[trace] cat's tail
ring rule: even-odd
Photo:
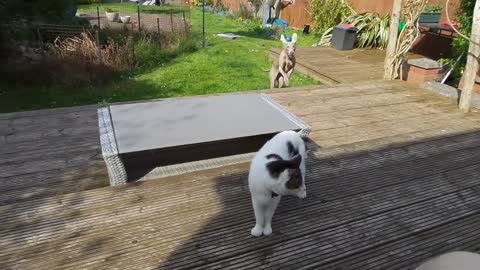
[[[281,173],[287,169],[298,169],[300,166],[302,160],[302,156],[300,154],[296,154],[292,159],[288,160],[278,159],[274,161],[268,162],[266,165],[266,167],[272,177],[277,178],[278,178]]]

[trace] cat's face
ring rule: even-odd
[[[306,197],[306,188],[302,174],[301,170],[302,169],[299,168],[295,169],[288,169],[287,171],[288,175],[288,179],[285,185],[286,188],[291,194],[303,199]]]

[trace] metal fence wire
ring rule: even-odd
[[[133,4],[124,4],[111,7],[102,5],[89,7],[86,12],[81,12],[80,17],[88,20],[91,25],[100,29],[108,28],[111,29],[118,29],[127,28],[136,31],[159,32],[165,31],[183,33],[188,35],[190,27],[190,10],[184,6],[169,6],[170,8],[163,6],[157,7],[157,6]]]

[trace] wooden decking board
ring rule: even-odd
[[[458,220],[433,229],[408,236],[397,242],[391,242],[384,245],[376,246],[362,252],[358,252],[341,260],[325,265],[316,264],[298,269],[400,269],[407,267],[412,266],[412,262],[418,262],[415,265],[434,256],[435,253],[441,253],[460,249],[465,246],[472,245],[468,250],[475,249],[475,246],[480,246],[480,236],[478,232],[480,224],[480,216],[476,214],[462,220]],[[466,235],[465,239],[458,239],[459,234]]]
[[[92,145],[86,145],[81,148],[74,148],[52,149],[46,149],[44,152],[32,151],[25,152],[21,154],[15,153],[6,154],[0,155],[3,158],[0,161],[0,166],[13,166],[37,162],[41,159],[46,160],[58,160],[62,159],[66,160],[81,159],[91,159],[102,155],[100,147],[97,145],[90,144]],[[47,170],[44,167],[43,170]]]
[[[65,148],[70,149],[74,147],[79,148],[86,146],[98,145],[99,141],[99,137],[98,133],[91,133],[77,137],[64,137],[60,140],[56,139],[54,140],[44,139],[36,141],[30,141],[20,142],[12,144],[7,144],[3,146],[0,150],[0,155],[5,154],[20,153],[24,152],[33,151],[42,151],[45,149],[52,149]]]
[[[305,212],[306,216],[310,216],[309,215],[308,211]],[[354,216],[355,216],[355,212],[356,214],[355,210],[353,213],[350,213]],[[309,222],[316,223],[314,222],[316,221],[312,220]],[[392,193],[396,191],[394,190],[392,190]],[[324,217],[320,218],[323,220],[324,220]],[[341,205],[342,204],[338,205],[341,206]],[[286,223],[288,223],[287,221]],[[347,205],[348,207],[348,204]]]
[[[353,211],[352,214],[354,216],[358,216],[359,214],[357,212]],[[307,223],[311,223],[314,224],[318,221],[314,220],[311,220]],[[322,220],[321,223],[323,222],[324,218],[322,217],[318,218]],[[236,242],[237,244],[237,246],[239,246],[238,241],[233,241],[232,239],[232,242]],[[308,213],[305,213],[306,216],[309,216],[310,213],[306,212]],[[186,253],[182,252],[182,256],[183,255]],[[285,221],[285,223],[288,223],[288,221]],[[293,219],[291,222],[292,222],[295,220]],[[362,216],[362,214],[359,215]],[[214,253],[217,254],[217,252]],[[393,190],[392,193],[394,192]],[[348,204],[347,207],[349,206]],[[320,227],[322,227],[321,225]],[[320,220],[319,221],[320,223]]]
[[[0,177],[9,177],[17,175],[55,169],[59,169],[67,167],[77,167],[82,165],[86,165],[96,161],[101,161],[102,159],[101,152],[100,154],[98,150],[93,153],[87,153],[82,155],[62,156],[49,159],[45,160],[32,160],[27,162],[21,163],[8,164],[0,165]]]
[[[7,191],[31,187],[39,186],[39,185],[55,183],[66,181],[73,181],[84,178],[97,177],[103,177],[107,172],[104,163],[100,161],[96,162],[91,162],[87,164],[79,166],[66,167],[54,169],[42,170],[31,173],[24,173],[6,177],[0,177],[0,191]],[[107,182],[108,182],[108,179],[103,179]]]
[[[104,168],[103,169],[91,171],[82,175],[77,172],[67,177],[60,179],[57,177],[50,179],[52,181],[46,181],[37,179],[32,185],[25,186],[21,189],[17,183],[14,189],[9,190],[3,189],[0,194],[0,205],[10,204],[42,198],[48,196],[54,196],[77,192],[109,186],[108,175]],[[85,168],[85,172],[89,170],[89,168]]]
[[[34,142],[40,140],[49,140],[47,141],[61,140],[66,137],[72,136],[79,137],[84,136],[88,136],[93,134],[98,135],[98,121],[94,123],[85,123],[79,124],[80,127],[76,128],[72,128],[60,130],[52,130],[45,132],[42,131],[38,132],[27,131],[20,133],[21,132],[16,132],[6,137],[6,139],[4,143],[0,145],[2,148],[11,144],[15,143]],[[40,129],[42,127],[37,127]]]
[[[77,113],[88,112],[96,110],[100,105],[86,105],[84,106],[77,106],[71,107],[55,108],[38,110],[28,111],[5,113],[0,114],[0,120],[10,119],[25,118],[29,118],[43,116],[52,116],[63,115],[67,113]]]
[[[21,134],[33,130],[40,134],[45,133],[50,133],[58,130],[63,131],[73,130],[77,128],[82,128],[82,125],[96,123],[97,119],[97,114],[96,110],[81,113],[67,114],[62,115],[59,117],[53,117],[49,115],[27,118],[23,118],[0,120],[0,128],[1,126],[0,136],[11,135],[15,133]]]
[[[356,125],[319,130],[312,132],[311,137],[316,139],[320,142],[325,141],[327,142],[319,145],[325,147],[337,144],[338,140],[345,144],[370,140],[388,136],[392,136],[421,131],[427,128],[442,128],[445,123],[451,123],[457,125],[461,123],[470,124],[470,121],[463,121],[459,119],[455,121],[450,121],[449,117],[442,117],[437,114],[431,114],[429,115],[425,115],[415,118],[406,118],[394,119],[396,123],[394,125],[391,120],[382,121],[378,121],[370,123],[369,128],[361,125]],[[478,125],[474,126],[478,128]]]
[[[249,201],[245,202],[245,203],[249,203],[247,202]],[[462,176],[462,178],[463,178],[463,177]],[[427,188],[427,190],[428,190],[428,189]]]
[[[332,254],[339,256],[349,251],[370,244],[374,239],[377,244],[386,243],[406,236],[412,233],[411,229],[401,228],[403,224],[413,225],[417,231],[423,231],[439,225],[471,215],[479,211],[472,208],[458,208],[445,210],[442,208],[452,203],[461,203],[462,199],[457,195],[453,194],[437,199],[402,208],[390,213],[395,214],[394,220],[388,214],[370,217],[333,228],[329,230],[323,230],[295,237],[286,241],[278,242],[273,242],[276,237],[272,237],[261,242],[266,245],[261,248],[255,247],[247,251],[238,252],[238,248],[233,250],[241,255],[222,260],[216,264],[224,269],[228,269],[247,265],[252,268],[264,266],[274,269],[297,266],[300,261],[314,260],[320,258],[326,262],[333,257]],[[478,197],[474,194],[470,192],[462,194],[465,200],[470,199],[478,204]],[[201,267],[216,269],[214,264]],[[172,264],[172,269],[185,269]],[[280,264],[283,259],[292,264]],[[321,257],[329,253],[328,259]],[[270,256],[257,256],[266,253]],[[182,257],[181,250],[177,256]],[[452,218],[446,214],[454,214]]]
[[[307,167],[307,200],[301,202],[294,198],[284,198],[274,220],[274,236],[255,239],[249,236],[254,220],[246,181],[248,164],[240,164],[134,184],[118,188],[94,188],[106,184],[106,172],[99,154],[99,143],[95,117],[97,106],[0,115],[0,164],[1,182],[0,207],[0,269],[114,269],[186,269],[192,266],[203,269],[262,268],[336,269],[353,265],[361,269],[412,266],[425,257],[458,247],[479,249],[473,225],[478,226],[480,199],[480,185],[478,178],[480,167],[480,119],[476,113],[464,115],[458,113],[453,102],[399,82],[366,81],[340,85],[253,91],[267,93],[313,127],[312,138],[317,144]],[[437,249],[442,239],[458,241]],[[393,252],[395,259],[389,262],[383,252]],[[416,243],[427,250],[416,249],[409,253]],[[59,136],[61,128],[70,133],[66,136]],[[41,141],[33,141],[38,134],[45,137]],[[7,135],[13,139],[7,144]]]
[[[320,178],[321,184],[313,182],[312,186],[309,190],[315,191],[318,186],[322,190],[329,186],[328,182],[334,185],[340,181],[353,181],[352,186],[361,186],[355,189],[356,192],[362,192],[370,190],[369,186],[376,187],[375,178],[382,178],[382,183],[389,183],[388,179],[396,179],[400,174],[403,181],[408,181],[410,177],[418,178],[434,174],[440,172],[446,172],[459,166],[467,166],[475,163],[480,154],[478,147],[472,146],[467,149],[463,149],[435,155],[431,155],[425,158],[410,159],[390,165],[383,163],[380,169],[376,166],[371,167],[357,166],[357,168],[363,168],[363,170],[353,172],[344,166],[334,166],[337,168],[327,168],[328,164],[322,164],[322,162],[315,162],[309,163],[308,177],[307,181],[311,182],[316,178]],[[181,201],[175,199],[178,195],[171,195],[179,185],[164,183],[161,191],[157,190],[151,192],[165,199],[175,200],[177,207]],[[31,215],[28,210],[36,202],[30,202],[25,205],[17,204],[13,209],[22,216],[10,216],[13,218],[26,220],[31,219],[35,219],[35,215]],[[108,197],[97,198],[99,201],[88,199],[94,207],[103,207],[102,204],[116,207],[113,201],[107,199]],[[200,185],[193,184],[182,187],[183,192],[187,194],[196,192],[194,190],[208,188],[212,184]],[[56,215],[52,215],[47,212],[36,213],[39,217],[48,214],[51,221]],[[56,212],[63,207],[59,205],[53,208],[49,212]],[[10,223],[6,218],[0,228]],[[368,185],[362,180],[366,181],[370,179],[374,181]],[[149,196],[149,190],[145,190],[143,196]],[[246,177],[246,174],[241,177],[236,177],[233,181]],[[127,198],[123,198],[117,202],[120,204]],[[405,167],[411,169],[402,173]],[[244,192],[245,187],[239,191]],[[333,173],[341,173],[339,176]],[[94,212],[96,208],[90,208]],[[220,189],[216,192],[223,192]],[[370,164],[375,163],[370,160]],[[367,189],[362,190],[362,186]],[[433,157],[434,161],[430,161]],[[131,199],[135,198],[133,195]]]
[[[297,61],[296,70],[309,75],[317,79],[326,84],[347,83],[377,79],[382,79],[384,56],[384,52],[373,50],[364,50],[358,49],[351,51],[336,51],[335,49],[327,47],[316,47],[314,48],[299,48],[296,52],[296,59]],[[270,50],[269,54],[273,61],[277,61],[281,50],[278,47]],[[418,57],[413,54],[411,57]]]
[[[347,101],[343,104],[332,105],[324,104],[320,104],[308,107],[303,109],[297,113],[300,118],[307,115],[316,114],[320,114],[326,112],[333,112],[331,111],[339,112],[366,107],[375,107],[389,105],[401,104],[413,102],[422,102],[427,101],[427,97],[414,98],[412,97],[402,97],[391,96],[387,97],[383,97],[378,99],[373,98],[369,101],[357,102],[354,100]]]
[[[157,251],[158,253],[158,250]]]
[[[378,246],[373,246],[365,251],[352,254],[347,254],[339,258],[332,263],[322,265],[320,262],[307,264],[296,269],[411,269],[425,260],[435,256],[435,254],[447,252],[453,250],[457,250],[466,246],[478,244],[479,236],[475,231],[478,230],[478,224],[479,218],[477,214],[467,218],[463,221],[456,221],[440,226],[436,228],[411,235],[402,239],[397,242],[393,242]],[[456,242],[454,241],[460,233],[465,237]]]
[[[322,178],[333,177],[337,174],[337,176],[344,176],[350,173],[365,171],[367,168],[372,169],[379,166],[388,166],[388,164],[392,164],[392,162],[387,162],[391,159],[396,162],[400,162],[402,155],[404,159],[409,159],[409,153],[413,155],[419,155],[424,156],[433,155],[440,150],[462,150],[462,148],[454,148],[450,149],[448,148],[442,149],[431,143],[427,146],[431,151],[422,155],[420,150],[415,150],[414,146],[404,149],[397,149],[398,151],[389,150],[381,158],[377,158],[382,154],[378,153],[372,153],[373,157],[369,157],[369,153],[363,158],[364,162],[355,162],[355,160],[361,161],[362,157],[352,157],[343,162],[343,158],[334,162],[334,166],[329,162],[312,163],[311,165],[321,169],[321,174],[318,176]],[[464,147],[473,147],[478,145],[478,141],[472,140],[458,145]],[[21,211],[26,211],[18,204],[15,208]],[[164,183],[164,189],[168,191],[168,183]],[[441,140],[438,144],[444,144],[445,140]],[[192,186],[192,188],[201,188],[201,186]],[[24,208],[30,208],[29,204]],[[464,156],[468,156],[471,154],[461,155]],[[475,154],[475,150],[473,150],[473,154]],[[460,157],[459,155],[455,155],[456,157]],[[369,164],[369,168],[365,166]],[[35,202],[31,202],[31,204],[35,204]],[[476,133],[471,135],[478,135]],[[434,157],[439,160],[437,156]],[[383,161],[380,163],[377,161]],[[322,173],[328,173],[327,175]]]

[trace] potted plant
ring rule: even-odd
[[[427,5],[425,9],[421,14],[419,19],[419,23],[438,23],[440,22],[441,12],[442,10],[441,1],[439,1],[439,4],[433,5]]]
[[[111,22],[115,22],[119,20],[119,13],[118,11],[114,11],[111,9],[107,9],[106,12],[106,16],[107,20]]]

